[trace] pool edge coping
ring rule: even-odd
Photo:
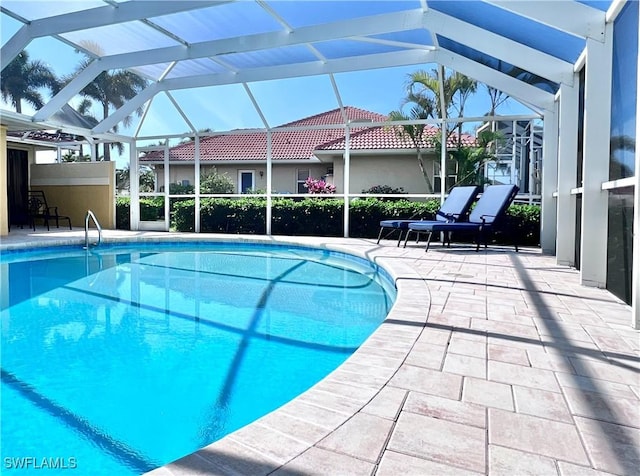
[[[309,450],[358,415],[384,390],[406,360],[426,324],[430,302],[429,291],[426,282],[403,258],[402,254],[395,256],[388,255],[389,246],[378,245],[367,239],[245,235],[154,233],[117,233],[102,238],[105,244],[127,242],[229,242],[306,246],[354,255],[380,266],[392,277],[397,290],[396,300],[384,321],[345,362],[309,389],[270,413],[218,440],[190,454],[145,473],[154,476],[173,474],[172,468],[184,473],[184,466],[204,471],[223,468],[232,473],[238,471],[238,461],[261,469],[264,475],[272,472]],[[0,243],[0,252],[84,244],[82,237],[66,237],[47,241],[7,244]],[[355,383],[344,380],[344,368],[352,364],[373,370],[372,378]],[[318,413],[305,415],[290,409],[301,403],[338,417],[330,424],[326,421],[319,421]],[[383,359],[387,352],[394,355],[393,359],[386,359],[382,369],[389,376],[381,378],[375,376],[375,369],[378,365],[370,363],[372,355]],[[307,426],[302,431],[292,430],[292,426],[269,422],[292,418]],[[320,428],[317,438],[305,434],[311,426]],[[398,326],[405,326],[403,340],[400,344],[396,332]],[[349,401],[350,411],[340,407],[340,401]],[[340,391],[362,395],[340,395]],[[393,350],[384,350],[388,344]],[[330,399],[332,393],[338,398]]]

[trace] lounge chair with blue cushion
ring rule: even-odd
[[[514,199],[519,189],[514,185],[491,185],[485,189],[470,214],[467,222],[415,222],[409,223],[404,245],[405,247],[411,232],[428,234],[425,252],[428,251],[433,232],[443,232],[448,233],[464,231],[475,234],[477,246],[476,251],[480,250],[480,242],[484,242],[486,248],[488,233],[493,230],[495,224],[503,218],[507,209]],[[517,244],[515,244],[516,252],[518,249]]]
[[[398,246],[399,246],[404,233],[408,232],[410,223],[418,222],[421,223],[435,223],[465,220],[472,204],[481,189],[477,186],[459,186],[453,188],[439,209],[436,213],[436,220],[432,221],[404,219],[394,220],[384,220],[380,222],[380,230],[377,241],[379,245],[384,229],[391,229],[390,234],[395,231],[399,231]]]

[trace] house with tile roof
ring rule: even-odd
[[[384,115],[352,107],[344,107],[343,111],[336,109],[278,126],[271,132],[272,184],[273,191],[279,193],[308,193],[303,184],[308,177],[321,178],[335,185],[338,193],[343,193],[346,134],[343,125],[346,119],[350,124],[350,192],[357,193],[376,185],[386,185],[396,188],[402,187],[407,193],[431,193],[418,166],[416,147],[411,140],[401,134],[399,126],[380,125],[389,119]],[[226,133],[202,137],[199,146],[201,173],[214,169],[220,174],[226,174],[235,184],[237,194],[266,188],[267,131],[235,130]],[[195,142],[191,140],[168,149],[169,184],[193,185],[195,176]],[[427,161],[432,184],[439,170],[440,158],[435,152],[435,141],[440,129],[428,125],[424,131],[422,152]],[[165,179],[165,150],[152,150],[144,153],[140,160],[141,164],[151,167],[155,172],[159,192]],[[472,145],[475,140],[474,136],[463,134],[461,140],[464,145]],[[449,147],[457,146],[457,136],[451,136]],[[439,178],[435,179],[436,188],[433,192],[439,192]],[[455,182],[455,171],[448,181]]]

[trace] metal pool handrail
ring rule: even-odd
[[[89,250],[89,237],[88,239],[89,221],[91,217],[98,231],[98,241],[93,245],[96,246],[100,245],[102,238],[102,229],[96,217],[92,211],[88,209],[85,219],[85,244],[84,248]]]

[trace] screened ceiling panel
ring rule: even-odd
[[[158,64],[145,65],[143,66],[130,68],[130,70],[152,81],[157,81],[169,67],[170,67],[171,63],[156,63]]]
[[[335,78],[338,95],[347,106],[360,94],[340,78],[362,69],[360,87],[366,89],[381,70],[431,68],[436,61],[496,88],[529,105],[545,110],[553,106],[553,94],[560,83],[573,84],[573,64],[585,48],[587,35],[595,38],[604,31],[605,11],[612,1],[539,0],[521,1],[487,0],[374,0],[370,1],[190,0],[173,1],[135,0],[106,0],[48,1],[2,0],[3,24],[24,22],[10,38],[4,32],[0,61],[3,69],[22,50],[39,38],[62,38],[74,48],[91,52],[102,60],[91,63],[87,71],[62,90],[31,118],[44,121],[75,99],[79,91],[103,70],[129,69],[151,80],[149,87],[93,129],[98,133],[106,132],[157,95],[169,91],[183,95],[189,90],[200,91],[213,85],[235,83],[242,91],[248,82],[260,108],[260,97],[269,94],[284,98],[287,109],[310,103],[309,92],[319,90],[328,102],[320,108],[341,104],[331,82]],[[316,104],[299,112],[298,117],[319,112]],[[267,120],[270,125],[279,124],[277,110]],[[286,78],[299,76],[299,83]],[[571,19],[559,16],[571,12]],[[514,62],[520,70],[514,75]],[[290,94],[300,88],[300,94]]]
[[[2,0],[2,7],[30,21],[70,13],[87,9],[106,6],[105,2],[101,0],[85,0],[63,1],[39,0]]]
[[[586,5],[600,10],[604,12],[606,12],[609,8],[611,6],[612,2],[611,0],[578,0],[578,2]]]
[[[178,62],[165,77],[170,78],[174,78],[194,76],[207,74],[222,73],[228,71],[226,68],[208,58],[201,58],[203,59],[187,60]]]
[[[404,50],[404,47],[378,43],[372,43],[354,40],[337,40],[318,43],[314,45],[322,55],[329,59],[333,59],[383,53],[390,53]]]
[[[406,1],[288,1],[271,1],[265,2],[289,25],[294,28],[347,20],[361,17],[421,8],[420,0]]]
[[[469,1],[430,1],[429,6],[434,9],[481,28],[566,61],[575,62],[584,48],[586,42],[582,39],[489,4],[482,2],[474,2],[471,9]],[[554,2],[541,2],[552,8]]]
[[[242,1],[235,3],[227,3],[194,11],[184,12],[153,18],[152,21],[156,24],[178,36],[190,43],[236,37],[246,35],[282,30],[282,26],[258,4],[252,2]]]
[[[409,47],[409,45],[415,45],[415,47],[420,47],[433,46],[433,42],[431,33],[424,29],[417,29],[415,30],[411,30],[375,35],[371,35],[371,38],[376,39],[393,42],[404,43]]]
[[[143,23],[135,21],[99,27],[86,30],[75,31],[61,35],[64,39],[81,46],[100,56],[143,51],[155,48],[181,45],[180,43],[157,30]]]
[[[443,48],[458,54],[503,73],[539,88],[545,91],[555,94],[559,89],[559,84],[541,77],[522,68],[517,67],[509,63],[478,51],[472,48],[442,36],[437,35],[438,44]]]
[[[244,53],[238,53],[219,56],[226,63],[237,69],[287,65],[292,63],[304,63],[318,60],[317,56],[307,47],[303,45],[292,46]]]

